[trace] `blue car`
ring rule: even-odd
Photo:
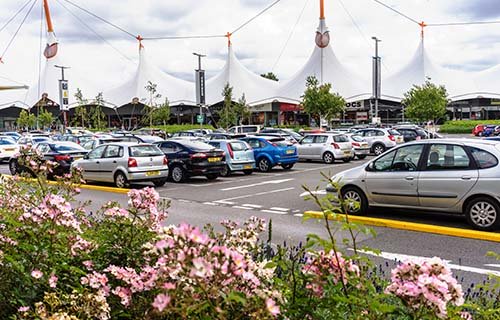
[[[247,142],[253,149],[255,161],[258,169],[263,172],[268,172],[275,166],[280,165],[286,170],[290,170],[298,160],[297,148],[292,144],[283,138],[279,137],[253,136],[249,136],[239,140]]]
[[[211,140],[207,142],[207,143],[218,149],[222,149],[225,153],[225,157],[226,165],[220,175],[225,177],[230,176],[233,172],[238,171],[242,171],[245,175],[249,175],[253,173],[253,169],[255,169],[255,163],[254,154],[252,149],[246,142],[237,140]]]

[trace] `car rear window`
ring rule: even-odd
[[[78,146],[64,145],[52,145],[52,149],[53,149],[58,152],[78,151],[84,151],[84,149],[83,148]]]
[[[0,139],[0,145],[14,145],[15,143],[15,142],[9,139]]]
[[[204,151],[213,149],[214,147],[206,143],[198,141],[192,141],[182,140],[177,141],[177,142],[190,149],[197,151]]]
[[[391,129],[389,129],[388,132],[390,135],[401,135],[398,131]]]
[[[360,142],[364,142],[363,138],[360,138],[362,137],[356,135],[352,135],[351,138],[353,141]]]
[[[159,156],[163,155],[162,151],[157,147],[152,145],[141,145],[137,146],[133,146],[129,147],[129,152],[131,156],[136,157],[144,157]]]
[[[495,167],[498,163],[498,161],[496,157],[490,153],[486,151],[476,148],[470,148],[472,154],[477,164],[478,168],[483,169],[484,169]]]
[[[287,147],[293,145],[291,142],[285,140],[285,139],[280,138],[278,139],[272,139],[268,140],[270,143],[281,147]]]
[[[334,136],[333,138],[335,142],[340,143],[345,142],[349,142],[349,140],[347,136],[343,135],[336,135],[338,136]]]
[[[249,148],[247,146],[244,142],[231,142],[230,145],[232,150],[235,151],[243,151]]]

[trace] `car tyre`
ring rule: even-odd
[[[211,181],[216,180],[219,176],[219,174],[208,174],[207,173],[206,178]]]
[[[291,170],[293,168],[294,164],[283,164],[282,166],[284,170]]]
[[[129,183],[124,173],[120,171],[115,174],[114,183],[115,181],[115,186],[119,188],[125,188],[129,186]]]
[[[375,144],[373,147],[373,153],[377,156],[383,153],[386,149],[384,145],[380,144]]]
[[[357,155],[358,159],[361,159],[362,160],[366,158],[366,155]]]
[[[359,203],[359,207],[358,209],[354,211],[349,211],[350,208],[346,208],[348,214],[359,215],[364,215],[367,213],[368,209],[368,202],[365,195],[360,189],[356,187],[349,186],[344,188],[343,188],[341,192],[342,193],[342,197],[344,201],[352,200],[357,202]]]
[[[246,175],[251,175],[253,172],[253,170],[243,170],[243,173]]]
[[[268,172],[270,171],[272,167],[268,159],[267,158],[263,158],[258,161],[258,167],[261,172]]]
[[[18,172],[18,166],[16,160],[11,160],[9,163],[9,168],[11,175],[15,176]]]
[[[345,158],[343,159],[342,159],[344,163],[347,163],[351,161],[353,159],[349,158]]]
[[[469,202],[465,210],[466,219],[468,223],[476,229],[484,231],[488,231],[495,230],[500,228],[500,207],[498,203],[492,199],[487,197],[478,197]]]
[[[325,152],[322,157],[322,158],[324,162],[324,163],[329,164],[330,164],[334,163],[335,159],[334,155],[330,152]]]
[[[153,180],[153,183],[155,187],[161,187],[165,185],[167,181],[166,179],[160,179],[156,180]]]
[[[221,171],[220,175],[224,177],[227,177],[231,175],[231,171],[228,165],[224,166],[222,171]]]
[[[173,167],[171,171],[171,177],[173,182],[178,183],[185,181],[186,177],[186,173],[184,169],[181,166],[177,165]]]

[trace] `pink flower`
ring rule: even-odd
[[[18,312],[26,312],[31,308],[28,306],[22,306],[24,307],[19,307],[18,310]]]
[[[91,260],[87,260],[83,262],[83,264],[88,270],[92,270],[92,269],[94,265],[92,261]]]
[[[40,279],[43,275],[43,274],[40,270],[36,269],[35,269],[31,272],[31,276],[36,279]]]
[[[169,303],[171,299],[170,296],[169,296],[165,294],[161,294],[157,295],[152,305],[155,308],[160,312],[162,312],[166,307]]]
[[[269,313],[274,316],[278,315],[280,313],[280,309],[279,306],[277,306],[274,300],[270,298],[269,297],[266,301],[266,307]]]
[[[57,283],[58,279],[58,277],[53,274],[52,274],[49,279],[49,286],[52,288],[56,288]]]

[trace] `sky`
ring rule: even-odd
[[[146,37],[208,35],[220,35],[234,30],[276,0],[49,0],[55,32],[60,43],[59,54],[67,66],[104,90],[118,86],[135,70],[138,59],[138,44],[135,39],[76,8],[71,3],[78,5],[135,35]],[[420,41],[420,27],[372,0],[325,0],[325,14],[333,49],[339,60],[355,73],[371,77],[371,58],[374,53],[374,42],[370,37],[375,36],[382,40],[378,46],[383,65],[382,74],[389,75],[403,68],[413,55]],[[256,73],[274,72],[281,80],[289,78],[303,66],[314,48],[314,39],[319,17],[319,0],[283,0],[232,35],[232,43],[235,54],[247,68]],[[484,70],[500,64],[500,24],[482,25],[427,27],[425,31],[425,47],[434,63],[443,67],[471,72]],[[192,52],[205,53],[202,63],[209,78],[223,67],[227,51],[227,41],[224,37],[208,39],[150,40],[142,41],[151,62],[167,73],[193,82],[197,59]],[[45,47],[46,25],[41,19],[42,0],[38,0],[0,64],[0,85],[17,82],[29,85],[37,81],[40,59],[40,34]],[[418,22],[437,23],[500,20],[500,5],[497,0],[380,0],[386,4],[402,12]],[[1,0],[0,29],[27,0]],[[0,31],[0,54],[4,51],[10,39],[15,32],[27,10],[26,8],[8,27]]]

